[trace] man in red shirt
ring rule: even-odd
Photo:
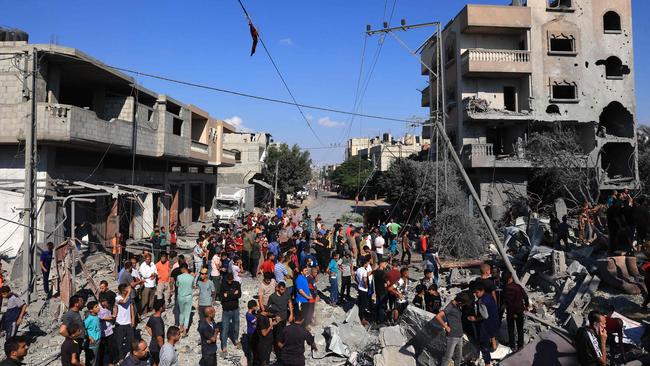
[[[260,272],[261,274],[268,273],[274,273],[275,266],[274,263],[274,254],[270,252],[268,252],[266,256],[266,259],[262,264],[260,268]]]

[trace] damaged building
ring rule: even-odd
[[[24,211],[25,171],[24,166],[25,130],[34,122],[36,126],[37,156],[37,215],[38,245],[51,241],[60,242],[71,234],[71,222],[77,222],[77,237],[87,236],[94,243],[107,244],[118,231],[126,238],[138,239],[148,237],[154,226],[186,226],[195,221],[205,219],[216,191],[218,167],[235,166],[237,158],[234,151],[224,148],[224,136],[235,133],[235,127],[211,116],[206,111],[144,88],[133,78],[75,49],[54,45],[30,44],[24,41],[0,42],[0,180],[1,218],[6,220],[0,233],[1,253],[14,256],[24,239],[20,225]],[[64,198],[73,195],[80,195],[94,201],[76,202],[74,218],[70,200]],[[31,98],[32,75],[36,88]]]
[[[445,72],[440,95],[433,75],[423,65],[421,74],[428,75],[433,88],[427,86],[422,93],[422,107],[429,107],[432,113],[441,100],[445,100],[446,129],[462,160],[484,205],[491,209],[495,218],[502,213],[507,189],[525,194],[532,165],[526,158],[526,144],[531,133],[547,130],[560,124],[574,130],[590,167],[596,169],[601,190],[637,188],[639,184],[637,164],[634,69],[632,33],[632,9],[630,0],[530,0],[526,2],[516,1],[510,6],[486,5],[468,5],[443,29],[440,59]],[[421,60],[436,70],[436,41],[433,37],[422,49]],[[423,132],[425,138],[431,137],[431,130],[426,126]]]

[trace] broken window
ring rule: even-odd
[[[614,11],[609,11],[604,14],[603,18],[604,32],[607,33],[620,33],[622,30],[621,24],[621,20],[619,14]]]
[[[571,83],[564,81],[560,83],[555,83],[551,85],[551,100],[554,102],[574,102],[578,101],[578,95],[577,86],[575,83]]]
[[[623,181],[634,178],[635,164],[634,154],[635,150],[632,144],[626,143],[609,143],[604,145],[601,151],[601,167],[603,171],[607,176],[605,182],[618,181],[616,180]]]
[[[606,68],[606,75],[607,79],[623,79],[623,66],[622,62],[618,57],[612,56],[607,59],[605,64]]]
[[[548,4],[548,8],[551,9],[564,10],[568,9],[572,9],[572,0],[549,0]]]
[[[182,136],[183,124],[184,121],[182,119],[178,118],[173,118],[173,134],[178,136]]]
[[[503,91],[504,101],[504,109],[510,111],[516,112],[517,110],[517,95],[516,88],[514,87],[506,86],[508,87],[504,87]]]
[[[445,62],[448,63],[456,59],[456,51],[455,38],[451,37],[445,41]]]
[[[599,118],[599,127],[604,127],[606,134],[618,137],[629,138],[634,138],[634,118],[631,112],[624,107],[620,102],[613,102],[604,108]]]
[[[572,55],[577,53],[576,44],[576,40],[573,35],[557,34],[559,35],[551,34],[549,37],[549,54],[572,54]]]

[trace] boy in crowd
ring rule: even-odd
[[[77,340],[81,335],[81,329],[77,323],[73,323],[67,327],[68,335],[62,344],[60,353],[61,361],[61,366],[83,366],[83,364],[80,357],[81,353],[81,346]]]
[[[85,364],[89,366],[101,365],[99,358],[99,349],[101,342],[102,332],[101,334],[100,320],[98,316],[100,309],[99,304],[95,301],[90,301],[87,305],[88,314],[84,320],[84,324],[87,336],[87,341],[85,349]]]
[[[159,358],[160,350],[164,343],[164,322],[161,316],[164,310],[165,305],[164,300],[159,298],[154,301],[153,308],[154,312],[147,322],[145,328],[151,339],[149,346],[149,351],[153,365],[155,366],[159,364],[160,360]]]

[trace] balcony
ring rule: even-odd
[[[487,77],[501,78],[502,77],[515,77],[532,73],[532,66],[530,58],[530,52],[522,50],[508,50],[486,49],[477,48],[475,49],[468,49],[463,52],[462,57],[462,70],[464,76]]]
[[[209,158],[209,145],[196,141],[191,141],[190,146],[190,157],[193,159],[202,160],[206,160],[206,162]]]
[[[466,33],[501,34],[515,34],[525,32],[531,28],[532,20],[531,8],[520,6],[476,5],[467,5],[460,14],[461,29]]]
[[[522,158],[517,157],[516,155],[498,156],[494,155],[494,148],[492,143],[475,143],[473,144],[468,144],[463,146],[461,154],[461,160],[464,166],[470,168],[527,168],[531,167],[530,162]]]
[[[241,161],[241,160],[237,158],[240,153],[239,151],[230,149],[223,149],[222,152],[222,156],[221,161],[222,165],[226,165],[231,166]]]

